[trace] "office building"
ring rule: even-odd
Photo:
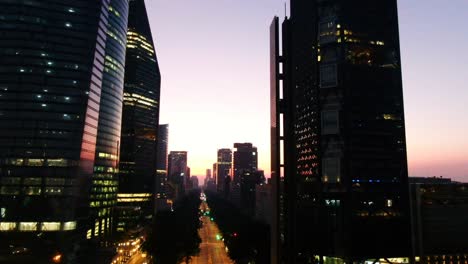
[[[174,191],[173,190],[174,195],[173,195],[172,199],[176,199],[185,193],[186,182],[187,168],[187,151],[170,151],[168,158],[168,181]]]
[[[166,189],[165,189],[167,181],[167,163],[168,147],[169,125],[165,124],[163,125],[159,125],[158,129],[157,148],[157,152],[156,159],[157,157],[156,168],[156,190],[155,188],[156,195],[156,199],[162,199],[166,198]]]
[[[468,228],[466,224],[468,221],[468,184],[453,182],[449,179],[445,178],[429,178],[419,177],[417,178],[410,178],[410,195],[413,231],[414,253],[416,263],[464,263],[468,262],[468,243],[466,243],[468,235]]]
[[[62,253],[69,259],[74,259],[80,241],[90,238],[89,234],[99,236],[108,233],[116,190],[115,173],[120,133],[120,117],[122,101],[123,68],[125,52],[125,36],[127,21],[128,4],[125,0],[81,1],[45,1],[3,1],[0,13],[2,20],[0,30],[1,41],[0,58],[2,65],[0,72],[0,244],[2,255],[13,245],[22,248],[21,259],[30,263],[49,263],[51,254]],[[7,263],[16,262],[7,256]]]
[[[199,180],[197,176],[191,176],[190,180],[191,180],[193,190],[194,189],[200,188],[199,187]]]
[[[156,170],[167,172],[167,161],[168,149],[169,129],[169,125],[167,124],[162,124],[164,125],[159,125],[158,130],[158,135],[157,154]]]
[[[226,194],[226,178],[231,177],[232,161],[232,153],[231,149],[223,148],[225,149],[219,149],[217,153],[217,163],[213,166],[216,166],[216,170],[214,167],[212,171],[216,171],[216,175],[215,180],[216,178],[217,189],[218,193],[220,193],[224,195]]]
[[[232,202],[238,206],[241,206],[241,180],[244,175],[249,175],[257,171],[258,158],[257,155],[257,148],[250,143],[234,143],[233,165],[232,170],[233,172],[233,176],[230,188],[230,198]]]
[[[96,237],[102,240],[112,234],[114,208],[117,202],[118,184],[118,166],[120,142],[122,113],[123,87],[124,83],[126,39],[128,12],[128,1],[124,0],[111,0],[109,7],[109,12],[107,30],[107,39],[105,53],[105,59],[99,113],[99,117],[94,169],[90,199],[91,217],[94,221],[93,225],[87,230],[87,238]]]
[[[265,177],[263,171],[257,171],[251,172],[247,171],[243,171],[241,175],[240,184],[240,208],[248,215],[252,217],[256,216],[255,215],[256,203],[256,187],[261,184],[265,184]]]
[[[291,16],[285,19],[281,28],[281,46],[279,20],[275,18],[270,28],[271,38],[271,93],[272,171],[275,211],[273,226],[273,263],[309,263],[315,259],[325,262],[377,261],[382,258],[398,258],[405,263],[411,254],[407,164],[397,9],[396,0],[372,1],[363,0],[355,1],[336,0],[324,1],[307,1],[291,0]]]
[[[129,12],[127,38],[127,47],[125,69],[124,94],[122,121],[120,159],[117,231],[125,231],[141,223],[150,221],[154,212],[154,200],[155,188],[157,140],[158,131],[160,96],[160,84],[161,80],[159,68],[150,27],[146,10],[144,0],[131,0],[129,4]]]

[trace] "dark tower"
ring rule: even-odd
[[[232,153],[231,149],[225,149],[219,149],[217,153],[217,160],[215,173],[216,177],[217,192],[221,194],[225,197],[227,198],[226,194],[227,194],[228,190],[225,189],[225,185],[226,179],[227,177],[231,177],[232,161]]]
[[[156,185],[155,190],[156,194],[156,198],[166,198],[167,169],[168,144],[169,128],[168,123],[163,125],[159,125],[158,131],[157,148],[157,156],[156,168],[157,172],[156,179]]]
[[[233,163],[233,167],[232,172],[233,176],[231,184],[231,189],[230,193],[231,199],[236,206],[241,206],[241,182],[242,178],[245,173],[249,174],[257,171],[258,157],[257,152],[257,148],[250,143],[234,143]]]
[[[129,13],[127,39],[127,48],[125,69],[124,96],[120,159],[119,188],[119,217],[118,230],[122,231],[144,219],[150,219],[154,212],[153,200],[155,188],[157,140],[158,124],[159,120],[160,74],[144,0],[131,0],[129,4]]]
[[[348,1],[342,0],[320,1],[307,1],[291,0],[291,17],[285,19],[282,28],[282,52],[279,51],[279,27],[276,17],[271,29],[272,117],[272,174],[277,194],[276,206],[278,223],[275,227],[276,238],[285,237],[279,252],[283,263],[308,263],[313,259],[324,261],[331,258],[335,261],[361,261],[369,259],[400,257],[409,257],[411,253],[405,132],[397,10],[396,0],[372,1],[368,0]],[[280,146],[285,146],[283,159]]]

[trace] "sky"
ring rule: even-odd
[[[169,123],[169,150],[188,150],[188,160],[192,175],[203,176],[216,160],[217,148],[232,148],[234,142],[250,142],[259,148],[259,167],[269,175],[270,168],[269,91],[269,26],[274,15],[284,17],[284,0],[146,0],[147,8],[162,76],[160,124]],[[450,4],[441,0],[399,0],[399,19],[409,172],[410,176],[443,176],[468,183],[468,35],[466,31],[468,0],[450,0]]]

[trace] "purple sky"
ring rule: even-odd
[[[210,168],[215,161],[217,148],[232,147],[234,142],[251,142],[259,148],[259,167],[269,173],[269,25],[274,15],[284,16],[284,1],[276,0],[146,0],[151,25],[162,76],[161,99],[161,123],[169,123],[169,150],[189,150],[189,164],[193,175],[204,176],[206,168]],[[468,181],[468,89],[468,34],[466,28],[468,24],[468,1],[464,0],[431,0],[399,0],[400,32],[403,70],[408,153],[410,176],[444,176],[459,180]]]

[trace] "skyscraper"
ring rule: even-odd
[[[109,208],[115,198],[115,186],[112,179],[115,172],[119,133],[121,104],[121,92],[125,39],[119,41],[126,31],[127,15],[127,1],[53,1],[38,1],[3,1],[0,16],[2,21],[0,29],[1,40],[0,59],[2,66],[0,72],[0,195],[0,242],[26,247],[33,256],[35,264],[44,261],[41,257],[52,253],[73,251],[73,245],[86,237],[86,231],[95,226],[94,218],[98,218],[98,224],[105,223],[98,235],[108,226],[110,215]],[[98,198],[97,192],[104,197]]]
[[[187,173],[187,151],[170,151],[168,158],[168,180],[170,184],[174,190],[174,197],[170,197],[175,199],[185,192],[185,188]]]
[[[231,177],[232,161],[232,153],[231,149],[223,148],[225,149],[219,149],[217,154],[216,173],[216,177],[217,191],[224,194],[226,193],[225,186],[226,179],[227,177]]]
[[[157,172],[156,173],[156,188],[155,190],[156,194],[156,198],[166,198],[166,190],[165,190],[167,179],[167,170],[168,140],[168,136],[169,132],[168,129],[169,125],[165,124],[166,125],[159,125],[158,131],[157,154],[156,159],[157,157],[156,168]]]
[[[114,207],[117,203],[118,181],[117,177],[120,142],[122,111],[122,107],[125,64],[126,39],[128,12],[128,1],[124,0],[110,0],[107,30],[107,39],[105,51],[105,58],[100,105],[94,169],[90,199],[91,217],[94,221],[92,225],[87,231],[87,238],[94,237],[103,237],[112,233]]]
[[[162,124],[164,125],[159,125],[158,132],[158,143],[156,169],[159,171],[163,171],[167,174],[167,163],[168,149],[169,129],[169,125],[167,124]]]
[[[257,152],[257,148],[250,143],[234,143],[233,166],[233,178],[231,184],[231,189],[230,193],[231,199],[236,205],[241,206],[241,179],[244,174],[249,174],[253,173],[257,171],[258,157]]]
[[[154,45],[145,5],[144,0],[131,0],[129,4],[129,12],[127,38],[127,48],[125,68],[125,77],[120,158],[119,187],[118,203],[119,207],[119,219],[117,225],[118,231],[123,231],[145,219],[150,219],[154,212],[153,201],[155,190],[157,140],[159,116],[160,83],[161,79]]]
[[[271,82],[272,172],[276,214],[274,226],[276,235],[272,239],[276,245],[274,259],[279,262],[292,263],[309,263],[314,257],[324,262],[324,257],[337,263],[387,257],[409,257],[411,252],[406,151],[397,10],[396,0],[372,1],[365,0],[353,1],[336,0],[328,1],[307,1],[291,0],[291,17],[284,20],[282,27],[282,51],[280,55],[278,18],[275,18],[271,27]]]

